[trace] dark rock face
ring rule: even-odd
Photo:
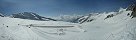
[[[131,14],[132,18],[136,17],[136,3],[131,5],[125,10],[128,11],[129,10],[133,12]]]
[[[114,16],[113,14],[109,15],[104,19],[104,20],[108,18],[110,18]]]
[[[136,5],[134,4],[133,4],[129,6],[128,7],[126,10],[126,11],[130,10],[133,11],[133,10]]]
[[[22,13],[14,14],[13,13],[11,17],[15,18],[28,19],[35,20],[48,21],[53,20],[51,21],[56,21],[56,20],[49,18],[43,17],[35,13],[31,12],[24,12]]]
[[[4,15],[0,13],[0,17],[4,17]]]
[[[90,22],[96,19],[90,17],[94,14],[88,14],[90,15],[80,17],[80,19],[79,17],[77,21],[79,21],[77,22],[81,24],[85,22]],[[96,16],[96,15],[95,14],[95,16]]]

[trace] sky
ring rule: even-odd
[[[100,13],[101,12],[105,12],[118,11],[119,9],[119,8],[123,7],[121,8],[125,8],[129,5],[135,2],[135,0],[0,0],[0,13],[2,13],[6,15],[10,15],[14,13],[29,12],[33,12],[43,16],[52,16],[67,15],[71,15],[75,14],[79,15],[83,15],[96,12]]]

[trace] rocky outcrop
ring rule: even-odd
[[[96,19],[95,17],[99,14],[88,14],[90,15],[83,16],[79,18],[78,18],[77,22],[81,24],[85,22],[91,22]]]
[[[128,10],[132,11],[131,16],[132,18],[136,17],[136,3],[135,3],[131,5],[125,10],[128,11]]]
[[[4,15],[0,13],[0,17],[4,17]]]
[[[108,18],[110,18],[114,16],[113,14],[109,15],[104,19],[104,20]]]

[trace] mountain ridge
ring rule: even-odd
[[[44,17],[32,12],[22,12],[24,13],[19,13],[13,14],[9,17],[15,18],[28,19],[32,20],[36,20],[47,21],[51,21],[49,20],[53,21],[57,21],[55,19],[49,18]]]
[[[1,17],[5,17],[4,16],[1,12],[0,15]]]

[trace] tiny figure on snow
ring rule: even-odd
[[[18,25],[20,25],[19,23]]]
[[[8,27],[7,25],[6,27]]]

